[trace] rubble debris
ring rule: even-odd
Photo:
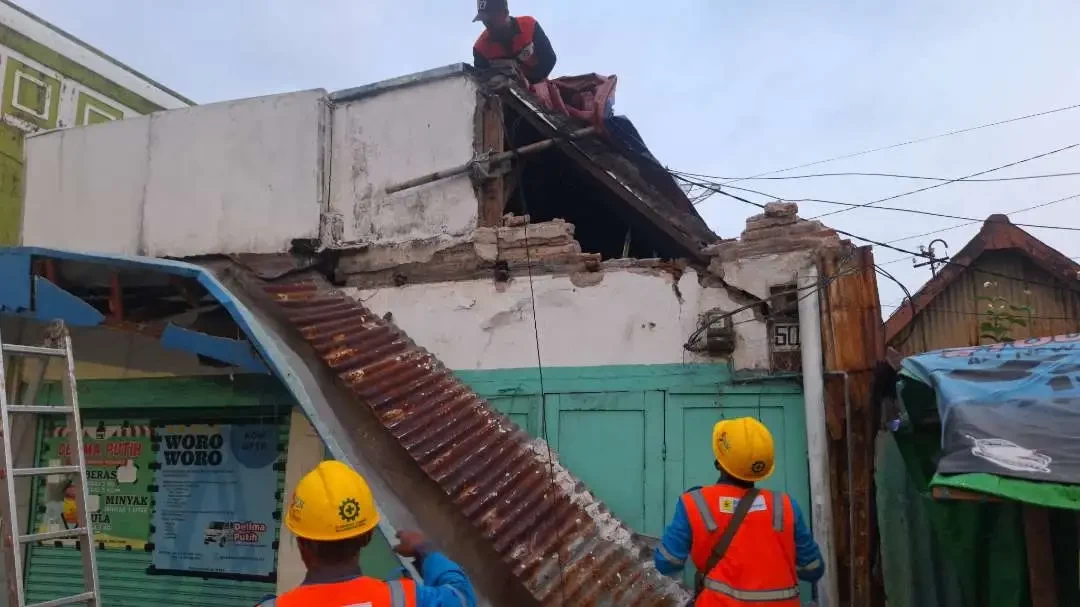
[[[841,240],[838,234],[818,221],[810,221],[798,218],[798,205],[793,202],[774,202],[766,205],[764,213],[749,218],[739,239],[724,240],[705,247],[704,254],[712,259],[709,270],[719,276],[723,276],[723,263],[736,260],[804,250],[815,251],[824,248],[840,246]]]

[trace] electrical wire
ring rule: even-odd
[[[1080,290],[1061,284],[1057,285],[1008,275],[983,268],[973,268],[969,265],[956,262],[946,258],[934,258],[933,261],[968,269],[973,269],[988,275],[1028,284],[1034,284],[1044,286],[1058,290],[1080,294]],[[865,237],[843,230],[832,228],[836,233],[874,245],[893,250],[911,256],[927,259],[931,259],[929,255],[905,249],[883,242]],[[736,200],[759,207],[764,207],[759,203],[754,202],[721,189],[718,193]]]
[[[950,219],[962,220],[967,222],[954,227],[961,227],[978,223],[984,223],[986,220],[922,210],[899,207],[889,207],[876,206],[868,208]],[[811,202],[845,206],[855,208],[862,208],[866,205],[811,198],[801,199],[783,199],[788,202]],[[1040,229],[1051,229],[1067,231],[1080,231],[1080,227],[1058,226],[1039,224],[1013,223],[1017,227]],[[1080,193],[1064,198],[1005,214],[1014,214],[1080,197]],[[780,201],[781,199],[757,190],[736,186],[723,186],[724,187],[761,195]],[[914,237],[908,237],[900,240],[910,239]]]
[[[890,145],[878,147],[793,166],[787,168],[769,171],[757,174],[750,177],[734,180],[729,183],[763,177],[776,174],[862,156],[956,135],[962,134],[1053,114],[1080,108],[1080,103],[1068,106],[1062,107],[962,129],[955,130],[921,138],[914,139]]]
[[[518,193],[522,207],[522,214],[526,219],[524,229],[524,242],[528,279],[538,373],[541,423],[540,433],[545,445],[547,453],[551,492],[554,496],[557,490],[555,460],[549,434],[546,395],[538,319],[533,268],[529,238],[529,229],[531,225],[531,218],[525,193],[524,170],[526,160],[520,156],[516,156],[519,162]],[[559,586],[561,597],[560,604],[565,604],[565,583],[566,573],[560,550],[556,549],[556,562],[559,572]],[[522,119],[520,114],[508,133],[511,144]]]
[[[876,177],[900,179],[947,182],[952,180],[947,178],[876,172],[841,172],[769,177],[747,177],[741,178],[716,176],[680,171],[672,169],[673,173],[706,179],[723,181],[725,185],[735,182],[762,180],[789,180],[836,177]],[[1080,172],[1064,172],[1059,173],[979,179],[979,178],[966,179],[963,183],[1001,182],[1018,181],[1080,176]]]
[[[989,169],[944,182],[936,183],[932,185],[904,192],[894,195],[865,203],[855,208],[872,206],[881,203],[924,192],[1000,170],[1012,167],[1080,147],[1080,142],[1070,145]],[[819,215],[810,219],[818,219],[828,216],[844,213],[855,209],[848,208]]]
[[[978,223],[983,223],[979,220],[972,220],[964,223],[958,224],[952,226],[915,235],[899,238],[894,240],[888,241],[891,244],[924,237],[972,225]],[[1035,205],[1016,210],[1003,213],[1004,215],[1009,216],[1045,207],[1078,198],[1080,198],[1080,192],[1061,198]]]

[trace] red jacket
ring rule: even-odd
[[[498,39],[487,30],[482,33],[474,45],[473,51],[475,68],[483,70],[490,67],[493,61],[502,60],[514,60],[532,85],[547,79],[556,64],[557,58],[549,40],[539,23],[532,17],[524,16],[510,19],[511,37],[509,41]]]

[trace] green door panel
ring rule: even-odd
[[[540,432],[540,397],[536,395],[499,394],[487,398],[488,402],[497,410],[502,413],[532,436],[538,436]]]
[[[638,531],[655,535],[661,533],[664,522],[660,495],[662,490],[663,410],[662,394],[639,392],[564,394],[549,396],[547,433],[553,449],[558,450],[561,463],[588,485],[612,510],[617,516]]]

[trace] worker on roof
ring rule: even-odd
[[[264,600],[258,607],[353,607],[361,605],[372,607],[475,607],[476,601],[472,585],[460,567],[441,554],[419,532],[403,531],[397,534],[400,544],[394,548],[399,555],[415,559],[425,585],[406,579],[387,582],[364,576],[359,568],[359,554],[372,540],[379,517],[371,492],[365,480],[345,464],[335,461],[324,461],[298,483],[287,513],[286,526],[296,536],[301,557],[307,569],[307,576],[300,586],[275,598]]]
[[[814,583],[825,573],[820,550],[809,531],[796,502],[786,494],[757,488],[755,484],[768,478],[774,470],[775,456],[773,438],[765,426],[753,417],[719,421],[714,427],[712,437],[714,464],[721,474],[716,485],[692,488],[682,495],[675,508],[675,515],[653,555],[657,569],[666,575],[681,571],[689,556],[698,572],[695,587],[695,607],[777,606],[782,607],[800,607],[798,579]]]
[[[557,57],[544,31],[535,18],[527,16],[511,17],[508,8],[507,0],[477,0],[478,10],[474,21],[483,21],[485,29],[476,42],[473,49],[475,68],[483,70],[506,67],[515,67],[531,85],[546,80],[556,64]]]

